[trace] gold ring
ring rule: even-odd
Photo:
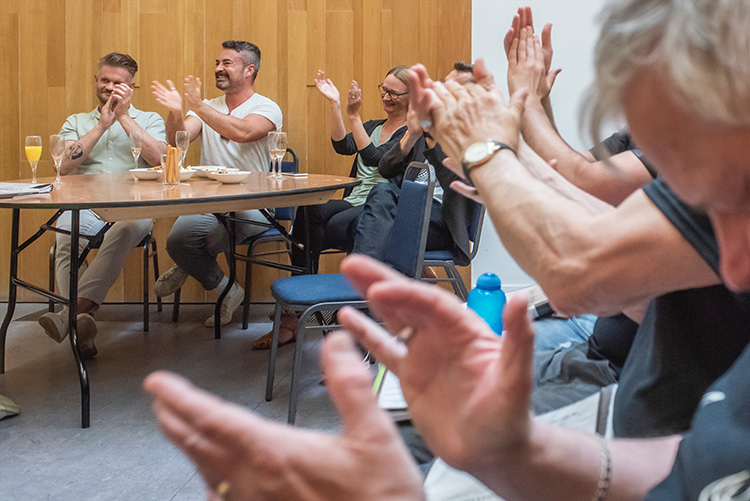
[[[415,332],[414,328],[410,326],[406,326],[400,330],[395,336],[398,340],[405,344],[408,342]]]
[[[215,491],[216,495],[218,496],[220,500],[225,501],[226,497],[230,490],[231,486],[229,480],[223,480],[216,486]]]

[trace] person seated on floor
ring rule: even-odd
[[[523,299],[510,299],[505,313],[506,337],[498,338],[453,296],[438,288],[414,282],[365,257],[349,256],[341,268],[392,330],[401,334],[396,339],[361,314],[344,308],[338,318],[399,376],[412,415],[432,447],[449,464],[470,473],[506,499],[713,499],[737,497],[748,490],[750,455],[749,394],[750,348],[745,347],[739,358],[706,393],[687,433],[654,439],[609,440],[531,419],[528,411],[532,373],[533,336]],[[669,218],[706,246],[703,258],[721,269],[722,280],[735,291],[750,291],[748,186],[737,181],[748,176],[750,93],[745,85],[750,68],[745,56],[750,48],[746,30],[750,7],[734,0],[625,0],[608,5],[598,49],[593,128],[623,109],[632,134],[657,169],[684,199],[706,208],[715,233],[658,180],[649,196],[660,193],[674,208]],[[323,359],[330,376],[330,391],[345,421],[341,437],[285,427],[223,402],[163,373],[149,377],[145,386],[156,395],[155,410],[165,433],[195,461],[210,489],[226,497],[308,499],[313,492],[331,498],[383,499],[424,499],[419,478],[385,414],[377,408],[366,373],[345,334],[330,335],[324,344]],[[457,102],[481,114],[479,131],[515,148],[523,106],[521,93],[513,95],[507,108],[497,88],[463,90],[455,86],[444,88],[425,78],[425,71],[410,89],[424,105],[421,117],[433,116],[436,137],[446,145],[440,120],[454,117]],[[505,149],[469,172],[481,192],[492,192],[502,174],[514,189],[506,172],[522,172],[513,152]],[[456,142],[448,154],[459,158],[476,137],[472,132]],[[719,324],[728,317],[706,319]]]
[[[201,164],[229,166],[252,172],[268,172],[271,160],[267,138],[269,132],[281,130],[283,119],[281,109],[274,101],[257,93],[254,88],[261,61],[260,49],[251,42],[230,40],[222,43],[222,49],[216,60],[215,76],[216,86],[224,94],[214,99],[202,99],[200,79],[191,75],[185,78],[183,94],[178,91],[172,81],[167,80],[167,87],[155,81],[152,86],[153,93],[159,103],[168,108],[167,131],[170,143],[174,144],[176,130],[187,130],[191,141],[201,136]],[[199,215],[180,216],[174,223],[166,244],[167,250],[175,264],[156,281],[155,292],[160,297],[172,294],[181,288],[188,276],[192,276],[207,290],[220,294],[229,281],[217,262],[217,255],[230,249],[227,231],[212,213]],[[236,281],[222,302],[220,316],[221,325],[227,325],[244,297],[244,291]],[[240,242],[251,236],[264,232],[268,228],[251,224],[236,224],[236,241]],[[264,222],[268,221],[258,209],[235,212],[237,217],[252,221]],[[206,327],[214,327],[215,318],[213,314],[205,320]],[[188,110],[187,116],[183,118],[183,96]]]
[[[144,166],[159,165],[162,152],[166,151],[164,120],[156,113],[138,110],[131,103],[135,84],[133,80],[138,69],[136,61],[130,55],[113,52],[101,57],[94,79],[94,88],[99,104],[92,112],[73,114],[67,118],[60,131],[65,141],[65,152],[60,169],[60,175],[125,172],[134,167],[129,135],[142,134],[143,146],[139,162]],[[77,335],[83,358],[92,358],[98,353],[94,341],[97,332],[97,326],[93,316],[122,270],[127,255],[153,228],[153,219],[115,222],[105,233],[97,254],[90,264],[84,262],[79,271],[77,310]],[[69,234],[56,233],[55,277],[61,294],[67,297],[70,287],[71,238]],[[50,312],[43,314],[39,321],[47,335],[59,343],[68,335],[68,307],[57,313]],[[107,225],[92,210],[81,210],[79,228],[81,235],[95,235]],[[57,222],[56,227],[67,231],[71,229],[71,212],[64,212]],[[80,238],[78,256],[88,244],[88,239]]]
[[[362,212],[367,195],[373,187],[386,181],[378,171],[378,164],[385,154],[399,142],[406,131],[406,117],[408,106],[407,78],[408,66],[397,66],[388,71],[382,85],[378,86],[387,118],[370,120],[363,123],[360,114],[363,94],[356,81],[352,81],[347,97],[346,113],[352,130],[348,135],[343,122],[339,90],[323,71],[319,70],[315,80],[318,90],[329,101],[330,111],[331,142],[335,151],[342,155],[355,155],[350,174],[362,183],[340,200],[330,200],[324,204],[298,209],[292,234],[293,239],[302,240],[305,226],[309,227],[309,255],[312,273],[317,273],[319,256],[322,251],[329,248],[340,248],[350,250],[355,221]],[[296,340],[297,316],[290,312],[282,312],[279,336],[279,346]],[[293,245],[291,259],[293,265],[303,267],[307,264],[305,252]],[[254,349],[271,349],[272,331],[258,338],[253,344]]]

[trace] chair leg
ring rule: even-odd
[[[250,290],[252,267],[252,263],[246,261],[245,264],[244,289],[243,311],[242,316],[242,329],[244,330],[248,328],[249,322]],[[248,256],[252,251],[252,245],[248,251]]]
[[[181,289],[179,289],[174,293],[173,304],[172,321],[177,323],[179,316],[179,311],[180,301]]]
[[[454,281],[452,284],[455,292],[464,302],[468,300],[468,292],[462,278],[460,274],[455,266],[450,266],[445,268],[447,272],[449,272]]]
[[[54,292],[55,288],[55,267],[56,247],[56,243],[51,246],[50,251],[49,259],[48,284],[50,291]],[[49,299],[48,304],[48,312],[54,312],[55,306],[55,302]]]
[[[143,247],[143,313],[143,331],[148,333],[149,327],[149,246],[147,241]]]
[[[151,243],[151,254],[153,261],[154,278],[156,282],[160,276],[158,262],[158,254],[156,240],[152,238]],[[162,311],[162,301],[161,297],[157,296],[156,298],[157,306],[157,311],[160,312]]]
[[[297,402],[299,390],[299,375],[301,371],[301,367],[303,351],[303,347],[305,338],[305,330],[309,316],[303,313],[299,320],[297,338],[295,345],[295,349],[294,360],[291,377],[291,385],[289,399],[288,420],[288,424],[295,425],[296,416]]]
[[[267,377],[265,400],[268,401],[272,400],[273,387],[275,375],[275,370],[278,347],[278,343],[280,324],[282,306],[277,302],[275,309],[274,316],[272,342],[269,357],[269,361]]]

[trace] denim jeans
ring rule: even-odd
[[[166,247],[169,255],[179,267],[197,280],[207,290],[215,289],[225,275],[217,261],[218,254],[222,252],[228,252],[230,247],[228,233],[213,214],[200,214],[179,217],[175,222],[168,237]],[[236,243],[241,242],[247,238],[265,232],[268,228],[256,225],[236,223]],[[237,211],[235,216],[252,221],[267,222],[266,218],[257,210]]]
[[[567,319],[547,318],[533,322],[535,333],[535,351],[543,351],[569,347],[575,344],[586,342],[593,332],[595,322],[597,318],[595,315],[587,314]]]

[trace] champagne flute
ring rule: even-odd
[[[61,181],[60,174],[61,165],[65,149],[65,141],[62,135],[58,134],[54,134],[50,136],[50,153],[53,159],[56,173],[56,178],[54,182],[55,185],[59,185]]]
[[[184,160],[189,147],[189,135],[188,131],[184,130],[180,130],[175,132],[175,146],[179,148],[180,150],[179,164],[182,169],[184,169]]]
[[[277,171],[276,177],[280,178],[282,177],[281,170],[281,162],[287,150],[288,144],[288,138],[286,132],[277,132],[275,138],[275,146],[273,147],[272,154],[276,159]]]
[[[139,157],[140,157],[143,145],[143,136],[144,132],[141,130],[134,130],[130,135],[130,142],[131,152],[133,156],[134,160],[134,168],[138,168],[139,164]]]
[[[275,153],[276,145],[277,141],[277,137],[279,133],[275,131],[268,132],[268,145],[269,151],[271,158],[271,170],[270,168],[271,177],[275,177],[275,166],[277,159]]]
[[[39,136],[26,136],[25,141],[25,153],[31,167],[32,173],[32,183],[37,183],[36,176],[37,165],[41,156],[42,148],[42,138]]]

